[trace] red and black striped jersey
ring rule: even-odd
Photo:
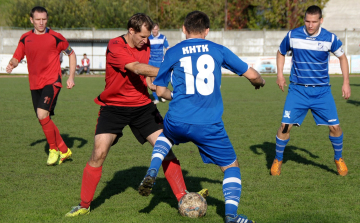
[[[59,57],[61,51],[64,51],[68,56],[74,52],[69,45],[68,41],[59,33],[47,28],[45,34],[35,34],[33,30],[26,33],[21,36],[19,43],[13,57],[19,61],[20,61],[26,56],[29,74],[29,78],[30,88],[32,90],[42,89],[46,85],[52,84],[56,82],[61,76],[60,58]],[[59,81],[58,86],[63,87]]]

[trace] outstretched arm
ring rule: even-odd
[[[125,67],[128,71],[129,70],[138,75],[140,75],[152,77],[156,77],[159,70],[159,68],[146,64],[137,62],[133,62],[133,63],[126,64]]]
[[[278,50],[276,59],[277,63],[277,80],[276,82],[280,89],[284,92],[284,86],[287,86],[286,81],[283,75],[283,70],[285,62],[285,56],[280,53]]]
[[[74,80],[76,67],[76,56],[75,52],[74,52],[69,55],[69,77],[67,81],[67,88],[70,89],[74,86],[75,86]]]
[[[348,99],[350,98],[351,94],[351,90],[349,80],[349,67],[347,58],[345,54],[343,54],[343,55],[339,57],[341,70],[342,70],[343,80],[342,93],[342,97],[347,100]]]
[[[250,81],[253,86],[255,86],[255,89],[259,89],[259,88],[264,86],[265,85],[265,81],[257,71],[251,67],[242,75],[245,77]]]
[[[9,73],[11,73],[13,69],[17,67],[19,62],[17,59],[13,58],[9,61],[9,63],[6,68],[6,72]]]

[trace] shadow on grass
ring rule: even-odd
[[[319,168],[332,173],[337,174],[337,172],[325,165],[317,163],[297,153],[298,152],[303,152],[310,156],[311,158],[316,159],[320,157],[316,155],[305,149],[296,147],[294,146],[286,146],[285,152],[284,153],[283,164],[284,164],[289,160],[294,161],[300,164],[308,165],[312,165]],[[254,153],[258,155],[262,155],[264,152],[266,156],[266,163],[270,175],[270,170],[274,159],[275,157],[275,153],[276,143],[265,142],[262,144],[254,145],[250,146],[250,148]],[[259,149],[263,151],[259,153]]]
[[[69,137],[69,135],[67,134],[61,134],[61,136],[63,139],[65,143],[70,149],[74,147],[74,142],[76,141],[80,141],[80,145],[76,147],[78,148],[81,148],[85,146],[87,143],[89,141],[82,138],[74,137]],[[41,143],[46,142],[46,144],[44,148],[46,154],[48,155],[49,153],[49,144],[47,143],[47,139],[45,138],[46,139],[41,139],[31,143],[30,146],[34,146]]]
[[[360,86],[360,84],[350,84],[350,86]]]
[[[345,101],[350,104],[352,104],[356,106],[360,106],[360,101],[350,100]]]
[[[150,213],[158,204],[162,202],[166,203],[172,207],[177,209],[178,203],[166,179],[162,177],[157,178],[156,183],[152,191],[152,198],[144,197],[138,194],[137,190],[140,183],[146,173],[148,168],[144,166],[139,167],[132,167],[132,168],[116,172],[112,180],[108,181],[106,186],[101,192],[99,196],[94,199],[91,204],[91,209],[94,210],[101,205],[108,199],[112,197],[125,191],[126,189],[131,188],[135,190],[134,197],[136,199],[149,199],[149,204],[138,212],[143,213]],[[216,183],[222,184],[222,181],[216,180],[212,180],[207,178],[199,177],[186,177],[188,171],[182,170],[187,188],[188,191],[199,191],[204,188],[201,187],[201,182],[205,182]],[[217,205],[217,213],[221,216],[225,214],[224,205],[224,201],[209,196],[206,198],[208,205]],[[209,193],[211,196],[211,191]],[[221,188],[221,185],[218,187]]]

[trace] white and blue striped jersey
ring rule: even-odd
[[[311,36],[307,33],[305,25],[289,32],[280,44],[279,52],[284,56],[288,51],[292,51],[292,65],[290,78],[290,82],[292,83],[304,85],[330,85],[329,81],[329,64],[330,52],[334,53],[338,58],[344,54],[342,47],[342,43],[336,35],[320,27],[318,34],[316,34]]]
[[[163,34],[159,34],[159,35],[155,37],[152,35],[149,36],[151,50],[150,53],[150,57],[149,64],[154,63],[161,63],[163,59],[164,55],[164,47],[165,49],[169,48],[169,44],[166,38]]]
[[[212,124],[222,122],[223,104],[220,90],[221,82],[221,67],[228,69],[237,74],[241,75],[249,69],[248,65],[226,47],[204,39],[195,38],[185,40],[170,48],[166,53],[157,76],[154,82],[155,85],[160,86],[167,87],[170,81],[173,87],[172,98],[169,104],[169,109],[166,116],[172,120],[192,124]]]

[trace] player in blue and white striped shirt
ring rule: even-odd
[[[270,171],[272,175],[280,175],[285,147],[290,139],[290,131],[293,125],[300,126],[302,123],[309,109],[310,109],[317,125],[324,125],[328,126],[330,131],[329,138],[332,144],[335,153],[334,158],[337,168],[339,174],[343,176],[347,175],[348,170],[342,157],[343,139],[343,132],[339,125],[339,121],[335,103],[331,91],[329,80],[329,65],[330,51],[339,58],[343,77],[342,96],[346,99],[350,98],[351,92],[349,81],[349,67],[347,59],[342,48],[342,43],[336,35],[320,27],[323,21],[321,9],[317,6],[313,5],[306,10],[304,21],[305,25],[290,31],[283,40],[277,53],[277,83],[282,92],[286,83],[283,73],[283,69],[285,60],[285,56],[288,51],[292,51],[292,65],[290,77],[290,84],[283,112],[282,124],[277,133],[276,140],[276,155]]]
[[[160,28],[158,23],[154,23],[154,28],[152,29],[152,33],[149,37],[150,44],[151,48],[150,54],[149,65],[155,66],[156,67],[160,67],[164,57],[165,51],[169,48],[169,44],[165,35],[159,33]],[[156,104],[160,101],[155,91],[152,92],[153,96],[155,100],[153,102]],[[167,101],[161,97],[161,101],[163,102]]]

